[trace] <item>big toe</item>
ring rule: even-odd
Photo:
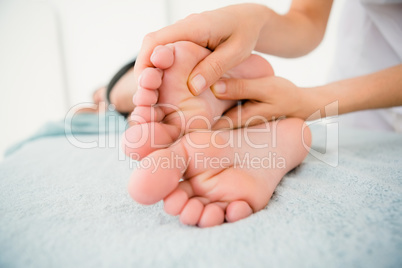
[[[158,149],[165,148],[170,145],[173,141],[177,139],[178,135],[171,126],[165,124],[150,122],[152,123],[147,123],[134,125],[130,127],[126,130],[122,136],[122,141],[121,146],[126,155],[130,156],[133,160],[139,160],[148,155],[152,152]]]
[[[174,160],[177,156],[169,150],[165,149],[166,150],[159,150],[141,160],[138,165],[137,169],[132,174],[129,184],[129,193],[133,199],[139,203],[146,205],[150,205],[159,202],[165,198],[176,189],[182,176],[182,168],[174,165]],[[170,161],[169,167],[166,167],[160,163],[161,158],[165,161]]]
[[[254,212],[247,202],[243,201],[234,201],[230,203],[226,209],[226,220],[229,222],[234,222],[245,218],[249,216]]]

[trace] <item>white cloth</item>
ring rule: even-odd
[[[330,76],[330,81],[335,81],[368,74],[382,70],[402,63],[402,0],[349,0],[345,1],[341,18],[340,23],[336,56]],[[379,129],[402,132],[402,107],[396,107],[388,109],[380,109],[356,112],[341,116],[341,123],[354,126],[372,129]]]

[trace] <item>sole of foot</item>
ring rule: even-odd
[[[189,76],[194,67],[202,60],[212,52],[191,42],[178,42],[176,43],[155,48],[151,60],[155,67],[145,69],[140,77],[137,92],[134,97],[134,103],[136,107],[131,118],[136,124],[128,128],[124,134],[122,143],[123,151],[132,158],[138,160],[158,149],[165,148],[187,133],[201,129],[210,129],[216,120],[229,108],[233,106],[236,102],[220,100],[215,97],[211,90],[207,90],[198,96],[192,96],[187,85]],[[251,55],[248,59],[228,72],[225,76],[236,78],[258,78],[273,75],[273,70],[270,64],[263,58],[257,55]]]
[[[180,215],[180,221],[185,224],[203,227],[209,227],[221,224],[225,222],[234,222],[247,217],[265,207],[268,203],[276,187],[285,174],[301,163],[306,156],[311,143],[311,134],[309,129],[301,119],[290,118],[271,122],[248,128],[232,130],[193,132],[182,137],[179,142],[168,148],[156,151],[144,158],[138,163],[138,167],[132,174],[129,185],[129,192],[132,198],[139,203],[149,205],[164,200],[164,208],[167,213],[173,215]]]

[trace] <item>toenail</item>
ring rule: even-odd
[[[226,91],[226,83],[222,81],[219,81],[215,83],[212,87],[213,91],[218,94],[224,94]]]
[[[192,83],[193,87],[194,88],[196,92],[201,92],[203,88],[204,89],[206,85],[206,81],[204,77],[200,74],[198,74],[192,79]]]

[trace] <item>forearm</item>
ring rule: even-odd
[[[402,65],[398,65],[372,74],[336,82],[326,85],[318,87],[304,89],[301,94],[301,108],[297,115],[305,119],[313,120],[320,118],[308,118],[318,110],[321,112],[321,117],[326,117],[334,114],[326,114],[325,107],[334,102],[338,101],[338,113],[341,114],[362,110],[384,108],[402,105]]]
[[[258,51],[269,54],[284,57],[296,57],[304,55],[308,53],[318,46],[324,36],[326,27],[332,4],[332,0],[294,0],[288,13],[284,15],[280,15],[268,8],[265,9],[264,21],[264,25],[261,29],[259,38],[255,48]]]

